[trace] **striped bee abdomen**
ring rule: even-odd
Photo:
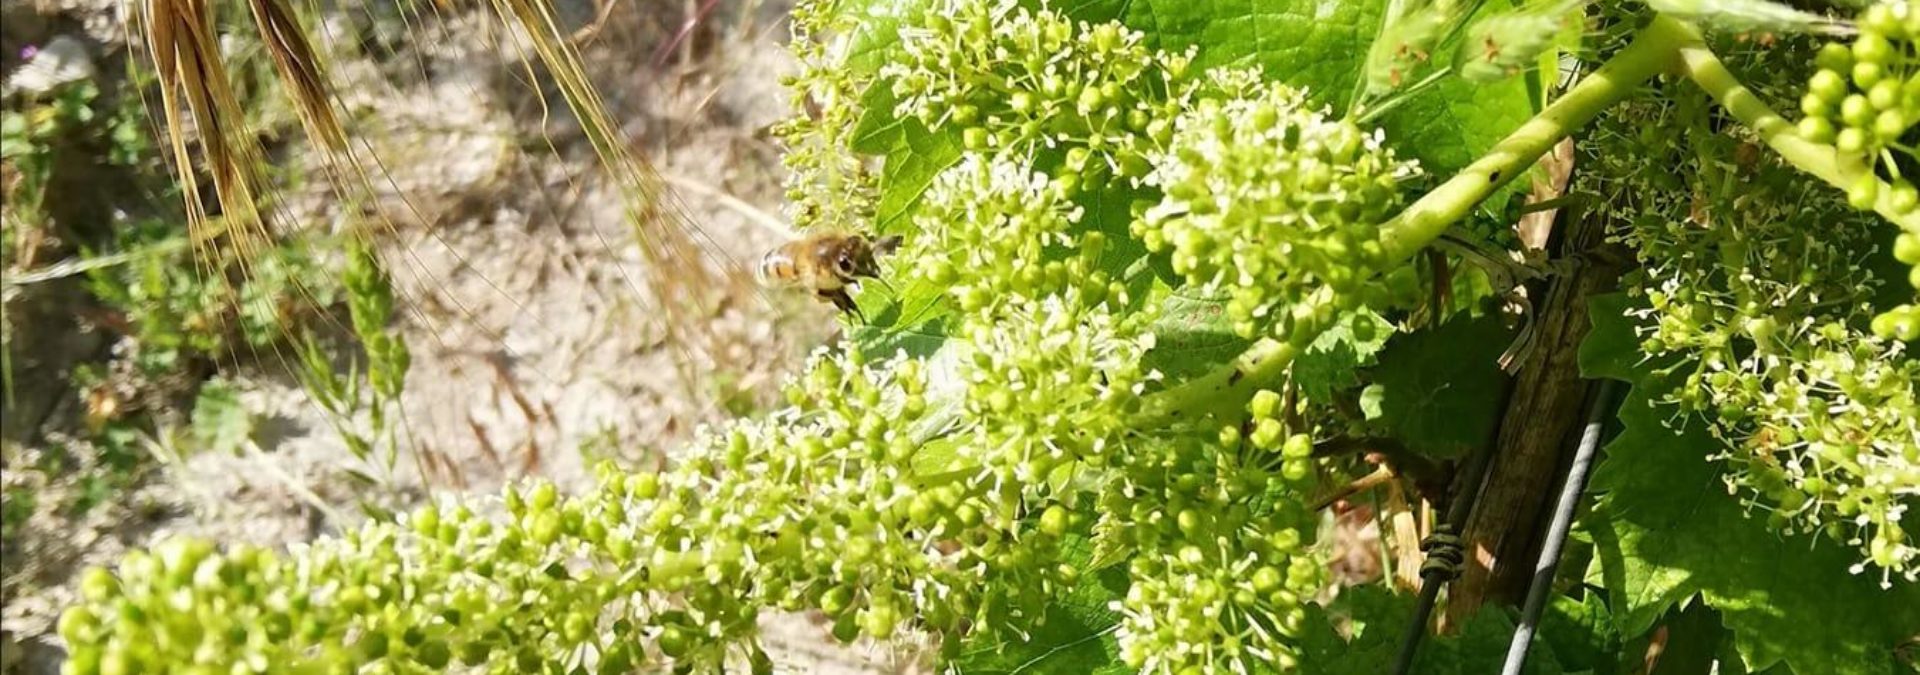
[[[756,278],[761,284],[771,286],[791,286],[800,282],[800,268],[784,246],[768,252],[761,260],[756,269]]]

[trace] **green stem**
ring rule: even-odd
[[[1655,19],[1655,23],[1673,26],[1672,30],[1690,35],[1690,39],[1679,48],[1681,63],[1686,75],[1736,118],[1759,134],[1763,141],[1790,165],[1845,191],[1869,171],[1868,165],[1860,162],[1842,162],[1837,150],[1829,145],[1811,142],[1800,136],[1794,126],[1773,110],[1739,81],[1704,43],[1697,28],[1673,18],[1662,16]],[[1920,212],[1901,214],[1891,207],[1891,188],[1882,182],[1873,208],[1879,214],[1909,231],[1920,231]]]
[[[1533,163],[1569,134],[1588,123],[1602,111],[1633,94],[1640,85],[1673,64],[1678,49],[1699,37],[1689,26],[1669,20],[1658,20],[1641,30],[1630,45],[1488,151],[1485,155],[1413,204],[1383,226],[1381,241],[1386,265],[1406,261],[1502,187],[1526,172]]]
[[[1305,337],[1288,342],[1267,338],[1257,342],[1229,363],[1153,396],[1149,402],[1142,428],[1160,428],[1192,419],[1211,417],[1224,421],[1238,420],[1244,413],[1243,406],[1257,391],[1274,387],[1285,378],[1288,367],[1304,345],[1308,344],[1331,324],[1334,306],[1333,293],[1323,288],[1308,300],[1302,318],[1296,320],[1289,335]]]

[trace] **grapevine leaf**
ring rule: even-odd
[[[1584,524],[1598,547],[1597,574],[1611,592],[1618,626],[1622,634],[1642,634],[1665,612],[1698,593],[1722,615],[1747,666],[1757,671],[1784,662],[1803,673],[1888,673],[1894,666],[1896,645],[1920,631],[1920,587],[1902,585],[1883,591],[1872,578],[1847,572],[1856,557],[1851,549],[1815,536],[1778,534],[1760,518],[1750,518],[1740,500],[1727,494],[1722,465],[1710,458],[1724,447],[1697,424],[1676,433],[1664,423],[1669,414],[1657,409],[1644,387],[1637,387],[1620,411],[1625,430],[1607,449],[1608,456],[1596,470],[1592,485],[1603,495]]]
[[[1595,327],[1580,352],[1583,373],[1627,380],[1636,385],[1618,415],[1626,429],[1607,448],[1607,457],[1596,469],[1592,485],[1602,496],[1583,525],[1598,550],[1590,575],[1610,589],[1618,629],[1625,635],[1639,635],[1672,608],[1697,594],[1720,613],[1747,671],[1756,672],[1787,666],[1796,672],[1883,673],[1896,667],[1896,647],[1920,632],[1920,586],[1905,584],[1882,590],[1873,578],[1848,572],[1857,557],[1849,548],[1812,534],[1787,535],[1775,531],[1727,492],[1723,464],[1711,458],[1725,447],[1696,423],[1675,431],[1670,414],[1653,403],[1665,388],[1658,368],[1649,367],[1637,353],[1627,297],[1618,294],[1595,298],[1590,305]]]
[[[1696,597],[1682,608],[1670,613],[1664,623],[1667,631],[1665,643],[1660,657],[1659,668],[1662,673],[1690,674],[1695,673],[1703,675],[1710,674],[1721,645],[1726,642],[1726,630],[1720,616]]]
[[[851,75],[873,75],[887,62],[890,52],[899,42],[899,25],[902,18],[919,12],[929,0],[857,0],[836,10],[859,18],[852,23],[858,27],[851,40],[851,47],[844,62]]]
[[[880,177],[881,195],[875,216],[874,231],[881,234],[903,233],[906,229],[906,218],[939,173],[959,161],[962,147],[952,132],[931,130],[917,118],[896,116],[897,101],[889,82],[877,80],[868,86],[860,101],[862,114],[852,133],[851,149],[860,153],[885,157]],[[889,18],[863,20],[851,62],[858,62],[860,55],[884,55],[885,49],[898,41],[898,17],[919,10],[926,0],[908,0],[883,8],[877,3],[866,8]],[[867,70],[878,70],[876,62]]]
[[[1170,51],[1198,48],[1193,67],[1260,66],[1269,78],[1306,89],[1316,102],[1343,106],[1363,73],[1368,48],[1382,27],[1386,3],[1381,0],[1350,2],[1320,2],[1313,0],[1090,0],[1064,4],[1063,10],[1083,21],[1117,20],[1146,34],[1151,46]],[[1459,170],[1533,114],[1525,83],[1517,79],[1486,86],[1449,76],[1427,91],[1419,92],[1381,120],[1389,144],[1404,156],[1417,158],[1430,173],[1444,176]]]
[[[860,326],[853,331],[852,338],[865,352],[886,357],[903,350],[909,357],[924,358],[938,351],[948,337],[944,317],[905,328],[887,327],[872,324]],[[888,303],[888,311],[896,311],[900,305]]]
[[[1108,184],[1105,189],[1084,191],[1076,203],[1084,209],[1079,229],[1088,232],[1099,232],[1106,238],[1106,248],[1101,256],[1100,267],[1114,279],[1121,280],[1136,300],[1147,300],[1157,280],[1175,279],[1167,256],[1150,256],[1144,243],[1132,234],[1133,206],[1136,200],[1157,200],[1157,193],[1149,190],[1123,187],[1123,182],[1116,181]]]
[[[1589,378],[1607,378],[1629,381],[1640,380],[1639,372],[1643,371],[1640,344],[1627,313],[1636,306],[1629,297],[1621,293],[1614,293],[1589,297],[1589,313],[1592,318],[1592,329],[1579,347],[1578,362],[1582,375]]]
[[[945,296],[945,289],[923,281],[917,281],[897,288],[883,284],[865,284],[855,298],[868,321],[850,331],[850,338],[867,353],[879,356],[890,356],[901,351],[918,358],[929,358],[944,345],[949,336],[948,315],[950,311]]]
[[[855,126],[849,146],[853,151],[868,155],[886,155],[903,141],[906,119],[894,115],[898,101],[885,83],[877,83],[869,86],[861,101],[861,116]]]
[[[1506,379],[1496,360],[1513,338],[1497,316],[1458,318],[1435,329],[1399,336],[1386,346],[1372,375],[1378,387],[1380,422],[1389,434],[1417,451],[1436,456],[1452,456],[1487,442],[1501,406]]]
[[[898,137],[887,152],[882,173],[882,192],[875,219],[875,232],[879,234],[904,233],[908,227],[907,218],[937,175],[960,160],[962,147],[952,133],[931,131],[917,119],[905,118],[900,120]]]
[[[1381,20],[1385,3],[1373,1],[1331,3],[1303,0],[1122,0],[1108,3],[1088,3],[1077,10],[1088,16],[1114,17],[1130,27],[1144,32],[1155,47],[1173,52],[1198,47],[1194,68],[1259,65],[1268,76],[1305,89],[1322,103],[1340,103],[1359,76],[1365,51]]]
[[[1331,608],[1309,605],[1305,633],[1300,639],[1301,671],[1325,675],[1354,675],[1392,672],[1393,662],[1404,623],[1395,623],[1396,616],[1411,616],[1393,609],[1394,596],[1373,586],[1360,586],[1344,590]]]
[[[1301,638],[1301,672],[1319,675],[1373,675],[1390,672],[1406,626],[1412,620],[1416,597],[1404,594],[1396,594],[1377,584],[1346,588],[1329,609],[1310,605],[1305,633]],[[1507,614],[1499,611],[1482,611],[1468,621],[1456,636],[1428,636],[1422,643],[1413,672],[1419,675],[1476,675],[1499,671],[1515,624]],[[1564,672],[1550,640],[1535,643],[1523,672],[1532,675],[1552,675]]]
[[[1465,167],[1529,118],[1533,112],[1525,81],[1515,78],[1493,83],[1479,83],[1449,76],[1427,91],[1413,94],[1414,98],[1385,116],[1381,122],[1388,142],[1397,152],[1416,158],[1429,175],[1446,177]],[[1497,210],[1503,206],[1490,200],[1484,207]]]
[[[1358,402],[1365,419],[1371,421],[1380,419],[1384,414],[1381,403],[1384,398],[1385,388],[1377,383],[1366,387],[1362,390]]]
[[[1206,371],[1216,364],[1230,360],[1246,349],[1251,341],[1236,335],[1225,315],[1225,299],[1204,297],[1192,291],[1183,290],[1171,294],[1160,306],[1160,315],[1153,328],[1156,340],[1155,345],[1146,355],[1147,366],[1177,380]]]
[[[1758,670],[1751,670],[1747,669],[1737,651],[1736,647],[1731,640],[1722,640],[1719,646],[1719,651],[1716,661],[1719,668],[1717,675],[1795,675],[1785,663],[1776,664],[1771,667]]]
[[[1067,595],[1057,600],[1047,608],[1044,618],[1025,640],[1009,639],[983,631],[969,636],[962,646],[960,656],[944,664],[957,672],[972,675],[1116,675],[1133,672],[1119,660],[1117,641],[1113,634],[1120,618],[1108,605],[1122,598],[1129,586],[1125,567],[1112,567],[1082,577],[1082,581]],[[1081,565],[1091,558],[1091,544],[1084,538],[1069,536],[1065,552],[1070,564]]]
[[[1395,331],[1394,326],[1376,313],[1363,310],[1343,316],[1335,325],[1323,333],[1296,358],[1292,367],[1292,375],[1308,399],[1316,401],[1330,401],[1333,391],[1359,385],[1358,369],[1374,365],[1375,357]]]
[[[1380,125],[1386,132],[1388,142],[1402,154],[1416,158],[1431,176],[1448,176],[1463,168],[1528,119],[1534,112],[1534,104],[1523,79],[1513,78],[1493,83],[1474,82],[1460,77],[1446,76],[1428,90],[1404,93],[1408,98],[1382,118]],[[1505,10],[1514,3],[1496,1],[1486,3],[1475,17],[1482,20]],[[1482,209],[1501,210],[1513,187],[1482,203]],[[1437,46],[1443,50],[1455,48],[1452,44]]]
[[[937,475],[951,470],[959,460],[957,452],[959,441],[952,438],[937,438],[922,445],[913,458],[914,475],[927,476]]]
[[[1438,640],[1427,648],[1426,663],[1415,671],[1420,673],[1470,675],[1501,672],[1515,626],[1514,619],[1504,612],[1482,611],[1470,620],[1456,639]],[[1549,640],[1535,641],[1522,672],[1531,675],[1552,675],[1565,672]]]
[[[1560,658],[1562,665],[1571,671],[1590,671],[1596,673],[1614,673],[1618,671],[1618,657],[1621,652],[1620,636],[1615,629],[1611,613],[1601,593],[1589,590],[1580,599],[1567,595],[1556,595],[1542,617],[1539,635]]]

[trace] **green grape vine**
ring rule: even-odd
[[[489,672],[772,671],[757,623],[768,612],[820,610],[840,640],[933,634],[954,671],[1386,672],[1379,636],[1411,613],[1369,590],[1333,591],[1325,497],[1372,469],[1324,448],[1367,434],[1488,420],[1394,420],[1444,409],[1405,385],[1435,358],[1373,358],[1436,336],[1486,310],[1433,289],[1462,260],[1429,247],[1450,234],[1456,252],[1511,224],[1512,185],[1563,138],[1576,138],[1583,159],[1571,189],[1636,261],[1621,297],[1599,306],[1583,357],[1589,376],[1632,380],[1628,431],[1597,471],[1609,492],[1587,527],[1592,571],[1565,600],[1607,629],[1560,635],[1553,657],[1573,671],[1627,663],[1626,645],[1698,594],[1734,634],[1719,654],[1755,671],[1783,662],[1797,672],[1886,672],[1920,628],[1913,502],[1920,493],[1920,366],[1909,352],[1916,243],[1911,126],[1920,119],[1908,5],[1875,4],[1856,23],[1747,1],[1652,9],[1567,3],[1256,3],[1249,9],[1165,0],[1067,3],[961,0],[874,3],[816,0],[793,10],[796,117],[783,125],[791,218],[800,227],[903,235],[903,247],[883,262],[893,283],[858,293],[871,324],[817,355],[788,383],[785,409],[708,430],[675,467],[655,475],[602,466],[597,489],[570,496],[545,483],[510,488],[499,502],[444,502],[284,552],[174,540],[84,575],[81,600],[60,622],[72,672],[439,672],[460,664]],[[1713,535],[1728,541],[1789,541],[1775,564],[1857,603],[1843,609],[1887,623],[1844,635],[1784,630],[1764,617],[1834,615],[1818,598],[1688,564],[1719,540],[1668,540],[1640,528],[1690,504],[1709,514],[1724,501],[1740,513]],[[1489,612],[1435,649],[1460,672],[1487,672],[1478,646],[1505,616]],[[1859,26],[1846,47],[1788,35],[1774,51],[1739,49],[1756,20],[1776,30]],[[1671,478],[1706,474],[1713,489],[1619,505],[1638,475]],[[1474,112],[1475,103],[1536,109],[1512,125]],[[1551,86],[1564,59],[1587,64],[1569,86]],[[1802,105],[1797,125],[1772,112],[1782,99]],[[1754,616],[1755,594],[1782,602]]]

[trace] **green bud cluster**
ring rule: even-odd
[[[1903,1],[1868,6],[1858,22],[1859,34],[1850,44],[1832,43],[1818,51],[1817,70],[1807,82],[1807,91],[1800,101],[1804,118],[1799,122],[1800,133],[1811,141],[1833,144],[1845,158],[1868,165],[1883,162],[1882,152],[1907,145],[1902,139],[1920,117],[1920,73],[1915,73],[1916,55],[1912,38],[1920,35],[1920,16]],[[1878,195],[1879,179],[1868,171],[1850,191],[1849,200],[1857,208],[1870,208]],[[1920,196],[1910,181],[1898,177],[1898,168],[1886,157],[1886,166],[1896,177],[1893,186],[1903,213],[1920,204]]]
[[[1107,237],[1096,231],[1079,231],[1083,210],[1058,188],[1061,182],[1003,155],[992,157],[969,153],[959,163],[938,175],[927,192],[921,209],[914,219],[915,231],[896,267],[908,279],[940,287],[962,312],[992,321],[998,306],[1074,291],[1087,305],[1125,297],[1125,288],[1100,267]]]
[[[1119,476],[1108,457],[1127,448],[1123,415],[1136,408],[1146,338],[1098,310],[1052,297],[1008,308],[1003,328],[971,336],[969,356],[930,363],[902,356],[870,363],[857,350],[818,355],[788,389],[790,409],[707,435],[682,464],[664,474],[632,474],[604,467],[600,487],[581,498],[563,498],[550,483],[505,492],[501,518],[477,517],[465,506],[429,506],[396,523],[375,523],[283,556],[246,548],[217,554],[204,542],[174,544],[128,557],[115,571],[89,571],[86,596],[62,624],[75,673],[190,672],[441,672],[455,661],[497,672],[628,672],[643,661],[662,660],[678,668],[711,671],[729,663],[770,664],[755,641],[761,611],[816,608],[828,613],[838,638],[891,638],[906,630],[1027,632],[1043,614],[1048,600],[1071,588],[1080,571],[1064,563],[1063,538],[1086,523],[1066,509],[1079,491],[1050,489],[1042,466],[1082,465],[1095,486]],[[1045,405],[1000,414],[992,406],[1005,395],[1041,396]],[[967,383],[962,389],[929,390],[929,382]]]
[[[1042,491],[1055,470],[1066,465],[1104,466],[1126,441],[1132,417],[1140,413],[1145,387],[1159,375],[1142,369],[1143,356],[1153,345],[1153,335],[1145,330],[1146,314],[1116,315],[1102,308],[1076,307],[1079,298],[1069,295],[1021,302],[994,324],[969,324],[958,358],[972,366],[964,399],[964,414],[978,422],[963,451],[984,453],[979,464],[990,469],[997,492],[1014,485]]]
[[[1190,93],[1191,105],[1173,121],[1174,130],[1164,149],[1154,154],[1147,183],[1162,189],[1165,197],[1134,222],[1134,233],[1153,251],[1171,251],[1173,269],[1195,287],[1229,292],[1228,314],[1239,334],[1252,337],[1266,327],[1283,336],[1290,334],[1294,318],[1286,309],[1300,305],[1310,290],[1324,286],[1340,297],[1360,297],[1383,261],[1378,241],[1379,226],[1400,206],[1400,183],[1417,172],[1414,162],[1397,160],[1378,132],[1369,133],[1352,122],[1309,108],[1304,91],[1265,82],[1256,70],[1214,70]]]
[[[1863,564],[1878,569],[1884,578],[1920,576],[1920,555],[1904,526],[1920,477],[1920,366],[1871,304],[1882,283],[1870,258],[1885,226],[1877,215],[1855,211],[1838,195],[1773,162],[1740,163],[1736,138],[1694,138],[1680,144],[1649,130],[1688,109],[1648,104],[1625,107],[1605,120],[1600,134],[1616,143],[1586,163],[1585,189],[1598,192],[1625,227],[1618,236],[1638,254],[1643,266],[1626,280],[1647,305],[1637,313],[1643,352],[1665,364],[1675,387],[1666,398],[1683,411],[1709,419],[1712,432],[1726,442],[1729,486],[1756,497],[1754,507],[1782,531],[1822,531],[1860,550]],[[1675,173],[1645,171],[1648,164],[1686,167]]]
[[[476,516],[467,506],[428,506],[397,523],[376,522],[283,556],[244,547],[218,554],[205,542],[179,541],[127,557],[114,571],[87,571],[83,602],[69,611],[62,625],[73,673],[332,672],[438,673],[455,662],[497,673],[572,672],[627,673],[651,659],[709,672],[731,662],[771,665],[754,640],[762,609],[819,607],[841,622],[837,635],[889,637],[907,616],[924,609],[918,595],[944,579],[930,567],[953,559],[929,534],[981,525],[965,518],[959,489],[920,491],[904,470],[917,448],[906,432],[927,414],[920,363],[902,358],[871,365],[851,353],[817,359],[791,390],[797,406],[768,419],[742,422],[730,431],[711,434],[686,462],[667,474],[630,474],[603,465],[599,488],[580,498],[562,497],[550,482],[505,491],[499,517]],[[947,629],[974,614],[948,594]]]
[[[790,45],[801,71],[782,80],[791,93],[793,110],[804,111],[777,124],[771,131],[783,144],[782,162],[788,171],[785,194],[788,214],[795,230],[846,230],[870,220],[878,200],[877,176],[867,160],[854,151],[852,134],[865,110],[859,100],[873,78],[860,76],[847,65],[851,17],[833,2],[797,2],[789,14],[793,35]]]
[[[1005,151],[1029,162],[1043,150],[1062,149],[1065,153],[1054,170],[1057,188],[1071,196],[1081,187],[1097,187],[1119,176],[1138,180],[1147,171],[1143,154],[1155,138],[1163,140],[1168,132],[1168,101],[1174,85],[1187,71],[1191,55],[1158,53],[1144,46],[1144,35],[1113,22],[1099,24],[1077,23],[1050,9],[1029,10],[1016,0],[940,0],[901,31],[901,59],[881,69],[881,76],[891,82],[898,117],[918,119],[930,129],[957,129],[965,149],[978,152]]]
[[[1216,71],[1188,81],[1185,56],[1154,52],[1117,23],[1089,25],[1009,0],[943,0],[902,16],[900,58],[879,75],[902,115],[964,140],[965,154],[934,177],[914,210],[915,233],[885,263],[889,275],[947,290],[946,344],[934,356],[873,359],[850,344],[818,353],[786,389],[788,408],[705,432],[671,471],[630,475],[604,467],[597,489],[565,498],[550,485],[509,489],[495,518],[441,505],[283,555],[193,545],[190,563],[150,565],[138,553],[115,570],[89,573],[96,590],[68,616],[76,672],[243,672],[265,668],[310,672],[441,672],[457,662],[496,672],[628,672],[654,662],[679,671],[772,670],[755,627],[762,612],[820,609],[843,641],[932,631],[956,649],[965,637],[1023,640],[1088,571],[1125,560],[1133,590],[1113,608],[1125,618],[1118,636],[1131,664],[1158,673],[1292,666],[1305,603],[1323,583],[1304,495],[1315,474],[1308,428],[1288,428],[1279,394],[1254,396],[1246,423],[1205,418],[1141,429],[1160,377],[1148,364],[1156,316],[1112,276],[1115,234],[1086,223],[1081,205],[1122,194],[1112,176],[1154,184],[1167,198],[1131,227],[1195,283],[1232,290],[1246,331],[1328,319],[1330,291],[1360,299],[1359,276],[1378,266],[1369,243],[1411,169],[1356,126],[1307,111],[1304,96],[1245,71]],[[847,45],[827,6],[805,2],[796,11],[803,99],[832,104],[784,127],[802,227],[869,221],[873,178],[851,147],[861,80],[843,74]],[[192,584],[199,568],[224,581]],[[174,636],[175,625],[218,628]]]
[[[1289,640],[1299,637],[1305,617],[1303,602],[1317,593],[1325,581],[1324,568],[1311,551],[1319,519],[1304,504],[1313,469],[1310,437],[1290,432],[1281,420],[1281,396],[1264,390],[1252,399],[1247,425],[1224,427],[1216,436],[1179,438],[1143,447],[1124,479],[1111,483],[1101,497],[1102,511],[1114,515],[1099,524],[1103,544],[1135,552],[1128,566],[1132,581],[1128,594],[1113,607],[1123,615],[1118,634],[1124,662],[1144,673],[1251,672],[1263,664],[1291,671],[1298,657]]]
[[[1864,168],[1848,189],[1848,201],[1855,209],[1869,209],[1882,200],[1897,214],[1910,214],[1920,207],[1920,193],[1911,176],[1904,176],[1896,154],[1912,161],[1916,139],[1913,129],[1920,120],[1920,10],[1905,0],[1872,4],[1863,10],[1856,23],[1859,33],[1850,43],[1830,43],[1821,48],[1817,57],[1818,70],[1810,77],[1799,107],[1805,116],[1798,122],[1799,133],[1810,141],[1833,144],[1844,164]],[[1881,337],[1910,341],[1920,334],[1920,311],[1908,303],[1880,315],[1872,328]],[[1920,251],[1901,257],[1910,267],[1906,282],[1920,295]],[[1907,230],[1905,237],[1920,237],[1920,230]]]
[[[82,602],[63,615],[60,630],[70,652],[65,673],[439,673],[458,663],[495,673],[560,672],[574,664],[592,665],[588,672],[625,672],[645,654],[635,651],[636,623],[621,615],[641,610],[628,599],[645,579],[625,572],[599,548],[604,529],[588,525],[607,521],[610,494],[591,500],[559,500],[551,483],[508,495],[509,517],[503,522],[477,516],[465,507],[425,507],[402,523],[373,523],[285,555],[242,546],[218,553],[205,541],[176,539],[126,557],[115,571],[93,568],[82,575]]]

